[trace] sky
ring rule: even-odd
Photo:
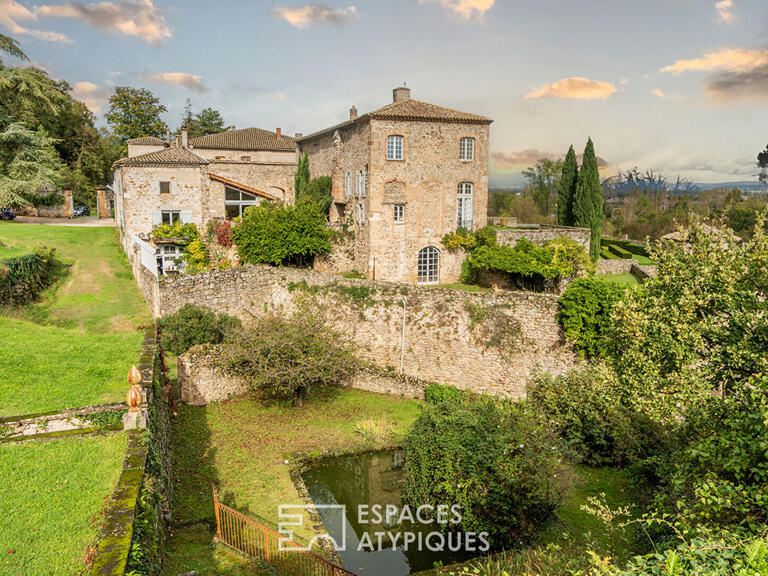
[[[491,182],[500,185],[519,180],[519,172],[540,157],[562,157],[572,144],[579,153],[590,136],[607,173],[637,167],[708,183],[756,179],[756,155],[768,143],[768,55],[768,2],[764,0],[328,0],[311,4],[303,0],[110,0],[95,2],[0,0],[0,31],[17,39],[34,64],[71,84],[73,95],[87,104],[102,123],[107,99],[116,85],[149,88],[169,109],[163,118],[173,130],[179,126],[187,97],[195,110],[210,106],[219,110],[229,125],[308,133],[346,120],[353,104],[362,114],[391,102],[391,89],[406,83],[415,99],[491,117]]]

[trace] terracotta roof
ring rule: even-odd
[[[461,112],[412,99],[408,99],[398,102],[391,103],[374,111],[360,116],[353,120],[348,120],[338,124],[297,139],[298,142],[303,142],[320,135],[361,122],[365,122],[372,118],[385,120],[424,121],[473,124],[491,124],[493,120],[484,116]]]
[[[210,179],[216,181],[223,183],[228,186],[251,194],[258,195],[271,200],[278,200],[278,198],[272,195],[239,183],[214,174],[209,174]]]
[[[200,165],[209,164],[206,160],[197,155],[185,148],[168,147],[161,150],[128,158],[124,158],[115,163],[115,165],[124,166],[154,166],[177,165]]]
[[[485,116],[461,112],[412,99],[402,101],[389,104],[368,114],[370,118],[379,119],[412,120],[483,124],[489,124],[493,121]]]
[[[148,145],[165,146],[166,142],[159,138],[152,136],[129,139],[125,142],[128,144],[137,145]]]
[[[294,138],[284,135],[278,138],[275,132],[256,128],[247,128],[239,130],[234,130],[193,138],[189,142],[194,148],[219,149],[295,151],[295,145]]]

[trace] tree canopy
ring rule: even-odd
[[[573,146],[570,147],[563,163],[561,176],[557,188],[557,194],[558,224],[564,226],[573,226],[574,222],[573,204],[578,180],[578,165],[575,152]]]
[[[115,92],[109,99],[110,107],[105,117],[117,139],[123,144],[129,139],[150,136],[163,137],[169,128],[161,118],[161,113],[167,112],[167,108],[149,90],[123,86],[115,88]]]
[[[586,145],[580,170],[573,203],[574,225],[579,227],[590,228],[591,232],[590,255],[593,260],[597,260],[600,250],[600,242],[604,218],[603,195],[598,166],[593,143],[590,137]]]

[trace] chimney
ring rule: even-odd
[[[357,109],[354,105],[350,108],[349,113],[349,119],[352,121],[358,118],[358,111]]]
[[[235,131],[236,130],[236,126],[235,125],[231,125],[233,126],[230,126],[229,130],[231,131]]]
[[[181,132],[181,146],[185,148],[188,146],[188,134],[186,128],[187,127],[182,127]]]
[[[282,137],[281,127],[277,127],[275,132],[278,139],[281,139]]]
[[[398,87],[393,90],[393,102],[397,103],[405,101],[411,98],[411,89],[404,87]]]
[[[304,133],[298,132],[296,132],[294,137],[295,139],[299,139],[302,138],[303,134]]]
[[[171,134],[169,130],[167,130],[166,135],[166,146],[170,146],[171,142]]]

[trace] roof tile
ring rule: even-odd
[[[194,148],[217,149],[258,150],[295,151],[295,139],[285,135],[278,138],[275,132],[256,128],[247,128],[239,130],[232,130],[216,134],[212,134],[191,139],[190,143]]]
[[[182,165],[200,165],[209,164],[206,160],[197,155],[185,148],[168,147],[161,150],[129,158],[124,158],[115,163],[116,165],[123,166],[147,166]]]

